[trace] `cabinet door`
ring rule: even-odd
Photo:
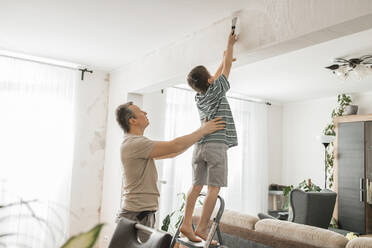
[[[370,234],[372,233],[372,121],[370,121],[365,123],[365,141],[366,163],[366,179],[365,186],[366,192],[365,196],[366,202],[366,231],[369,235]]]
[[[340,228],[364,234],[365,232],[365,208],[364,197],[360,190],[360,186],[361,181],[364,177],[364,151],[365,147],[364,138],[364,122],[355,122],[351,123],[340,123],[338,127],[338,206],[338,219]]]

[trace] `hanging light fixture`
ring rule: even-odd
[[[359,58],[353,58],[349,59],[339,58],[334,59],[334,64],[324,68],[331,70],[333,74],[334,74],[341,79],[345,80],[349,78],[349,77],[354,74],[357,79],[361,80],[367,76],[372,75],[372,55],[365,55]]]

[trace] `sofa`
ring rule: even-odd
[[[357,238],[350,241],[340,234],[326,229],[291,222],[272,219],[266,219],[260,220],[256,217],[229,210],[225,210],[220,222],[220,227],[222,239],[222,244],[230,248],[286,248],[290,247],[297,248],[372,248],[372,238]],[[200,209],[196,209],[193,218],[193,223],[197,224],[200,219],[201,212]],[[215,239],[218,239],[216,234]]]

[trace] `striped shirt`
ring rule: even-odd
[[[226,92],[230,89],[230,85],[225,76],[222,73],[208,88],[205,94],[196,93],[195,99],[199,113],[200,117],[201,123],[203,123],[204,119],[211,120],[217,117],[222,117],[223,120],[226,121],[226,128],[222,130],[219,130],[213,133],[203,137],[198,143],[213,142],[224,143],[230,147],[236,146],[238,144],[236,131],[234,121],[229,104],[226,97]]]

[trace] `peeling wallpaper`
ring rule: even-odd
[[[94,73],[86,76],[84,81],[78,81],[75,104],[76,104],[75,121],[76,131],[74,162],[72,175],[71,210],[73,214],[70,219],[70,236],[90,228],[100,221],[100,215],[102,195],[104,166],[106,135],[108,96],[108,77],[106,72],[98,71],[94,71]]]

